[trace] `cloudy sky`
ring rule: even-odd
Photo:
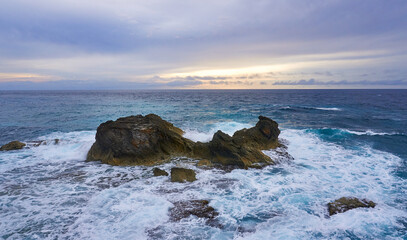
[[[109,0],[2,0],[0,11],[0,90],[9,89],[111,89],[230,88],[407,88],[407,0],[401,0],[246,0],[199,0]]]

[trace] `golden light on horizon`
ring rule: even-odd
[[[197,76],[201,77],[210,76],[235,76],[239,75],[258,74],[271,72],[278,71],[278,72],[282,71],[286,71],[290,69],[290,64],[281,64],[277,65],[264,65],[245,67],[239,68],[217,69],[210,69],[202,70],[187,72],[171,73],[160,76],[166,78],[174,77],[178,77]]]
[[[0,82],[17,81],[24,81],[41,82],[46,81],[53,80],[56,78],[52,76],[47,76],[38,74],[26,73],[0,73]]]

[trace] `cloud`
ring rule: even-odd
[[[202,82],[200,81],[192,80],[188,80],[186,81],[173,81],[166,83],[167,86],[174,87],[187,87],[194,86],[202,84]]]
[[[92,81],[70,80],[61,80],[59,81],[55,81],[35,82],[29,81],[7,82],[0,82],[0,90],[115,90],[138,89],[158,89],[163,87],[162,84],[142,82],[132,82],[110,81]]]
[[[393,68],[400,71],[394,73],[393,79],[401,79],[406,72],[407,52],[407,28],[407,2],[403,0],[393,0],[390,4],[384,0],[355,1],[349,0],[317,1],[290,0],[260,1],[250,2],[242,0],[220,1],[211,0],[205,1],[160,0],[150,1],[119,0],[113,2],[108,0],[68,1],[36,0],[3,1],[0,11],[0,72],[27,73],[45,76],[53,76],[57,79],[136,81],[142,82],[153,76],[167,76],[179,73],[186,77],[163,80],[175,84],[184,84],[177,81],[197,81],[188,86],[199,86],[198,82],[222,81],[243,80],[274,80],[278,76],[290,76],[294,79],[318,78],[327,81],[339,81],[345,79],[365,80],[363,74],[372,70],[378,71]],[[267,73],[249,73],[236,76],[198,76],[191,73],[203,70],[250,68],[254,65],[290,65],[292,69],[274,69]],[[385,77],[383,74],[368,80],[365,84]],[[300,72],[313,73],[308,76],[298,76]],[[335,74],[340,71],[345,73],[343,77]]]
[[[337,81],[318,81],[314,79],[310,79],[306,80],[302,79],[303,80],[295,81],[277,81],[272,84],[275,85],[379,85],[390,86],[394,85],[407,86],[407,79],[390,80],[372,81],[365,80],[357,81],[349,81],[345,80]]]

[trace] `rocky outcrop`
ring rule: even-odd
[[[182,137],[183,131],[170,123],[161,119],[158,115],[150,114],[144,117],[141,115],[120,118],[115,121],[108,121],[102,124],[97,128],[96,141],[91,148],[87,156],[87,161],[98,160],[113,165],[152,165],[157,164],[176,156],[184,156],[189,154],[192,149],[193,142],[187,139]]]
[[[331,216],[338,213],[342,213],[355,208],[373,208],[377,205],[373,202],[365,199],[360,199],[352,197],[342,197],[330,203],[328,203],[328,207],[329,215]]]
[[[154,168],[153,171],[154,176],[168,176],[169,174],[164,170],[158,168]]]
[[[208,143],[195,143],[193,150],[193,155],[198,158],[208,159],[209,160],[216,165],[244,168],[253,167],[260,167],[271,164],[274,164],[273,160],[261,151],[266,149],[275,148],[279,145],[278,138],[280,131],[276,122],[266,117],[260,116],[257,125],[249,129],[243,129],[236,132],[231,136],[221,131],[215,133],[212,140]]]
[[[175,167],[171,169],[171,182],[184,182],[189,181],[187,182],[192,182],[196,180],[196,173],[192,169],[178,168]]]
[[[172,221],[178,221],[184,218],[187,218],[193,215],[199,218],[213,219],[217,216],[220,215],[215,210],[213,207],[209,206],[209,201],[205,200],[191,200],[189,201],[183,201],[175,202],[173,208],[171,208],[169,213],[171,222]]]
[[[14,141],[10,142],[6,144],[1,147],[0,146],[0,151],[5,151],[16,150],[21,149],[26,146],[26,144],[18,141]]]
[[[208,166],[216,166],[236,168],[262,167],[271,164],[275,162],[261,151],[279,146],[278,137],[280,131],[276,122],[266,117],[260,116],[258,123],[254,127],[237,131],[232,137],[221,131],[216,132],[210,142],[206,143],[198,142],[196,143],[183,137],[183,131],[170,123],[153,114],[149,114],[144,117],[140,115],[120,118],[115,121],[109,121],[102,124],[97,128],[96,141],[88,152],[87,161],[98,160],[113,165],[152,165],[161,163],[174,157],[184,156],[199,159],[201,165]]]

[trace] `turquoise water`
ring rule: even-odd
[[[391,239],[407,239],[407,233],[407,95],[407,90],[286,90],[186,91],[100,91],[0,92],[0,145],[13,140],[27,141],[47,140],[48,144],[12,152],[0,152],[0,237],[7,239]],[[185,130],[185,136],[193,140],[208,141],[214,132],[220,129],[230,134],[239,129],[255,125],[258,115],[264,115],[278,121],[282,130],[281,137],[289,145],[287,150],[295,159],[279,159],[280,164],[259,170],[237,170],[227,173],[217,170],[202,170],[184,162],[172,162],[161,167],[168,170],[175,165],[184,165],[197,171],[198,181],[186,184],[170,183],[166,177],[153,178],[150,167],[114,167],[97,163],[84,163],[85,156],[93,142],[96,128],[102,122],[123,116],[155,113]],[[219,220],[224,227],[218,228],[205,225],[202,220],[193,217],[177,222],[169,222],[168,210],[175,200],[208,199],[211,205],[220,213]],[[328,218],[326,203],[343,196],[352,196],[374,200],[378,206],[373,209],[357,209]],[[54,138],[61,139],[58,145],[51,144]],[[274,156],[273,150],[265,153]]]

